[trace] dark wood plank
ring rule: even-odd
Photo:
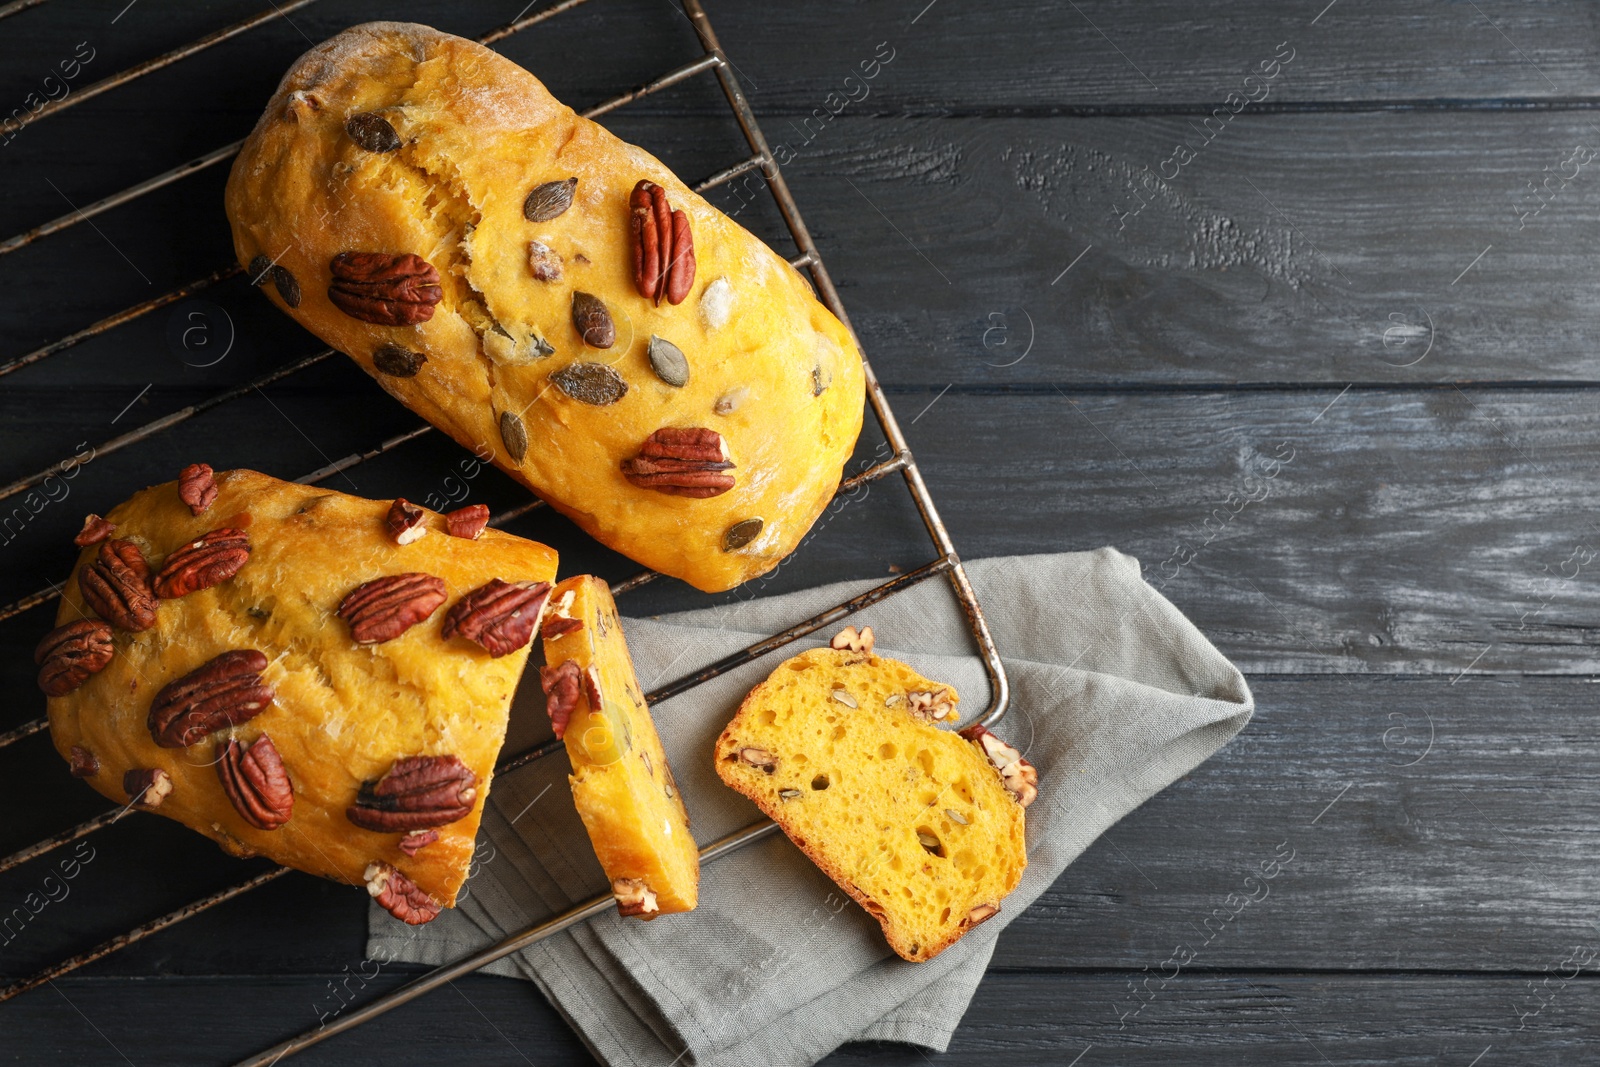
[[[1596,554],[1590,483],[1599,430],[1586,392],[1441,388],[1423,392],[1329,389],[1125,395],[897,391],[893,398],[957,544],[969,557],[1116,546],[1142,559],[1152,580],[1249,672],[1514,672],[1591,674],[1598,670],[1587,607]],[[418,423],[341,361],[328,365],[329,382],[351,394],[275,389],[214,412],[82,468],[62,503],[45,502],[5,552],[0,598],[28,593],[71,563],[68,541],[86,511],[108,507],[137,486],[164,480],[196,456],[293,477]],[[840,578],[880,576],[927,561],[932,550],[900,483],[892,480],[837,508],[794,560],[768,580],[727,596],[760,595]],[[135,390],[104,394],[83,388],[73,401],[98,414],[86,430],[80,411],[0,394],[0,451],[42,465],[102,431]],[[330,482],[333,487],[377,497],[402,494],[424,498],[444,485],[465,452],[433,435]],[[522,519],[514,529],[558,546],[567,566],[623,578],[636,568],[601,550],[552,513]],[[708,603],[678,582],[662,582],[633,593],[628,610],[645,613]],[[525,498],[507,479],[486,471],[470,492],[497,508]],[[19,657],[0,673],[22,686],[31,667]],[[39,616],[13,633],[22,648],[43,623]],[[871,460],[873,438],[866,439],[858,463]]]
[[[784,9],[708,3],[728,51],[757,80],[756,102],[768,110],[811,114],[881,39],[897,50],[896,57],[863,103],[882,111],[917,110],[944,112],[1189,106],[1221,102],[1230,91],[1262,95],[1262,82],[1244,82],[1277,54],[1295,57],[1265,84],[1265,103],[1334,105],[1354,102],[1475,100],[1500,105],[1511,100],[1573,100],[1593,93],[1592,64],[1597,38],[1591,11],[1551,0],[1442,7],[1415,0],[1384,4],[1239,2],[1199,5],[1178,0],[1087,0],[1065,5],[1044,0],[977,6],[923,3],[867,8],[840,2]]]
[[[958,544],[973,556],[1114,545],[1144,560],[1149,578],[1247,672],[1351,671],[1595,672],[1586,606],[1596,531],[1590,518],[1591,406],[1582,393],[1440,390],[1401,393],[1329,389],[1321,391],[1120,396],[1074,395],[944,396],[909,432]],[[908,395],[896,399],[900,411],[916,411],[918,402]]]
[[[1103,388],[1228,384],[1600,381],[1600,305],[1593,285],[1600,232],[1600,134],[1583,113],[1240,116],[1180,171],[1169,161],[1180,138],[1201,143],[1186,119],[910,119],[843,116],[799,149],[786,170],[874,365],[889,384],[1006,388],[1066,383]],[[0,285],[15,296],[0,309],[1,360],[213,271],[233,257],[220,204],[225,173],[219,168],[0,260]],[[277,361],[317,343],[237,279],[4,379],[6,393],[95,382],[191,384],[201,381],[176,340],[197,309],[223,308],[232,323],[237,351],[210,377],[236,382],[250,358]],[[74,197],[105,187],[107,170],[95,154],[55,144],[44,158],[0,155],[0,179],[13,167],[15,196],[0,208],[0,232],[53,216],[63,204],[43,175]],[[704,177],[744,156],[742,140],[721,120],[622,113],[607,120],[613,130],[658,152],[686,178]],[[766,192],[753,177],[712,193],[712,199],[787,256],[794,251]],[[1543,210],[1529,184],[1550,180]]]
[[[1075,975],[991,974],[980,988],[941,1066],[988,1067],[1000,1059],[1021,1067],[1107,1064],[1230,1067],[1242,1063],[1318,1067],[1331,1063],[1361,1067],[1416,1067],[1439,1064],[1535,1063],[1575,1067],[1591,1063],[1598,989],[1589,977],[1561,981],[1572,945],[1553,948],[1549,976],[1476,978],[1427,975],[1215,975],[1185,971],[1120,1030],[1116,1004],[1130,987],[1128,972],[1095,972]],[[231,1061],[316,1022],[318,1001],[337,974],[296,978],[164,979],[135,983],[68,979],[8,1006],[8,1050],[23,1063],[121,1064],[125,1061],[199,1066]],[[381,1063],[401,1067],[442,1063],[550,1067],[594,1062],[530,985],[503,979],[471,978],[410,1005],[402,1022],[341,1035],[293,1059],[295,1064]],[[863,1064],[910,1067],[930,1062],[924,1053],[902,1046],[850,1045],[823,1061],[829,1067]],[[152,1027],[151,1018],[183,1021]],[[371,987],[392,984],[384,974]]]
[[[836,0],[790,8],[727,0],[707,5],[725,46],[767,112],[804,115],[828,106],[827,93],[854,91],[857,105],[883,111],[984,111],[1151,107],[1197,111],[1235,91],[1265,95],[1264,106],[1473,101],[1499,107],[1513,101],[1591,101],[1596,26],[1584,7],[1550,0],[1442,8],[1417,0],[1375,6],[1350,3],[1287,5],[1261,0],[1200,8],[1180,0],[1084,0],[1074,6],[1027,0],[976,8],[946,3],[871,8]],[[52,0],[50,8],[9,19],[0,48],[0,99],[18,107],[62,55],[87,38],[98,51],[85,76],[99,78],[263,9],[258,0],[184,4],[184,12],[158,15],[137,9],[111,23],[118,11],[83,0]],[[578,98],[610,90],[617,73],[646,81],[669,48],[693,42],[676,6],[635,0],[600,0],[497,47]],[[381,0],[325,0],[206,54],[155,84],[159,102],[170,106],[195,78],[225,72],[226,91],[265,97],[284,68],[306,45],[362,20],[397,17]],[[408,5],[402,17],[473,37],[507,20],[517,11],[426,0]],[[893,61],[861,89],[843,81],[874,55],[882,41]],[[667,97],[646,107],[715,111],[714,99]],[[1275,56],[1294,55],[1273,79],[1245,83]],[[131,92],[95,106],[132,112],[143,98]],[[186,112],[208,102],[183,98]]]
[[[1095,974],[1065,978],[991,974],[981,986],[943,1064],[992,1063],[999,1056],[1018,1064],[1063,1067],[1080,1055],[1079,1066],[1184,1064],[1199,1067],[1246,1064],[1324,1067],[1329,1063],[1367,1067],[1434,1064],[1513,1063],[1584,1064],[1592,1057],[1593,1023],[1587,1007],[1596,985],[1586,978],[1542,987],[1544,974],[1536,975],[1532,984],[1551,1004],[1524,1022],[1515,1011],[1537,1008],[1525,978],[1478,979],[1427,975],[1342,976],[1261,974],[1235,975],[1180,975],[1120,1031],[1117,1004],[1130,985],[1123,974]],[[843,1051],[827,1063],[876,1062],[910,1065],[923,1062],[913,1050]],[[1573,949],[1571,942],[1553,947],[1549,969],[1571,972],[1561,964]]]
[[[1304,678],[1254,680],[1259,710],[1250,727],[1223,752],[1116,825],[1004,932],[993,965],[1005,969],[1154,971],[1180,950],[1199,969],[1538,973],[1562,946],[1590,935],[1588,868],[1600,806],[1586,785],[1600,774],[1600,745],[1590,735],[1592,693],[1569,679]],[[364,955],[364,896],[357,891],[295,874],[96,965],[98,975],[300,973],[359,966]],[[203,840],[168,821],[141,816],[92,838],[85,867],[64,898],[6,945],[0,968],[16,976],[261,868],[229,860]],[[0,851],[60,827],[97,807],[40,742],[4,758],[9,781],[52,803],[14,816]],[[11,908],[53,872],[42,862],[0,881],[0,910]],[[1006,729],[1025,738],[1030,708],[1018,706]]]
[[[1111,388],[1207,383],[1595,380],[1592,236],[1600,227],[1593,164],[1600,133],[1580,114],[1243,116],[1207,141],[1183,118],[836,120],[788,169],[870,356],[890,383],[971,384],[996,388],[1067,382]],[[1174,148],[1186,141],[1201,151],[1179,168]],[[731,212],[753,193],[730,192],[720,201]],[[1551,181],[1543,211],[1530,186]]]
[[[1173,955],[1203,970],[1283,969],[1537,974],[1574,944],[1596,936],[1584,904],[1595,840],[1586,782],[1600,772],[1600,747],[1586,725],[1592,717],[1590,685],[1565,679],[1503,678],[1333,678],[1251,679],[1259,710],[1248,728],[1219,755],[1124,819],[1063,873],[1049,893],[1005,931],[994,962],[999,968],[1128,967],[1159,973]],[[1008,728],[1026,731],[1026,707]]]

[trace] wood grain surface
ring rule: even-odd
[[[1008,929],[948,1054],[884,1045],[847,1045],[827,1064],[1574,1065],[1595,1062],[1600,742],[1594,724],[1600,532],[1600,300],[1600,12],[1587,3],[1120,0],[773,4],[708,0],[715,25],[786,172],[961,552],[968,557],[1118,546],[1249,675],[1259,712],[1235,743],[1111,829]],[[94,451],[41,507],[0,499],[0,607],[62,578],[82,519],[197,458],[294,478],[420,425],[341,357],[254,389],[247,384],[321,348],[235,277],[0,378],[0,485]],[[257,0],[131,5],[52,0],[0,21],[0,123],[87,46],[70,92],[87,98],[0,139],[0,242],[244,136],[287,65],[312,42],[371,17],[407,18],[473,36],[512,20],[520,4],[323,0],[103,95],[82,93],[96,81],[264,9]],[[20,1063],[225,1063],[315,1023],[317,1001],[363,959],[365,898],[348,889],[295,873],[0,1008],[0,1061]],[[0,365],[231,262],[221,198],[226,162],[0,257]],[[0,950],[0,974],[14,978],[255,872],[166,820],[136,817],[95,836],[81,883]],[[477,976],[296,1062],[589,1064],[582,1043],[528,984]],[[595,0],[496,45],[583,109],[695,56],[693,29],[668,0]],[[776,591],[918,565],[930,555],[910,500],[889,482],[838,513],[769,587]],[[606,116],[606,125],[696,181],[747,153],[713,79],[698,78]],[[42,734],[0,751],[0,855],[103,811],[104,802],[66,777]],[[432,432],[328,480],[367,496],[425,495],[455,472],[460,449]],[[0,620],[1,732],[41,713],[30,656],[49,609]],[[639,568],[539,511],[511,526],[560,549],[565,569],[623,578]],[[794,252],[770,199],[753,179],[708,194],[786,256]],[[629,595],[630,615],[705,605],[705,596],[666,580]],[[1218,922],[1259,860],[1293,853],[1268,895]],[[243,385],[238,397],[120,449],[116,437]],[[469,495],[499,510],[524,499],[506,477],[482,473]],[[0,876],[0,911],[17,904],[45,872],[28,866]],[[361,991],[370,996],[417,972],[395,966]]]

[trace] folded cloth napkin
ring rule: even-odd
[[[1065,867],[1116,820],[1206,759],[1243,727],[1253,713],[1252,697],[1242,676],[1174,606],[1142,581],[1137,561],[1110,548],[1091,552],[983,559],[967,565],[1012,682],[1012,706],[995,732],[1021,749],[1039,772],[1039,796],[1027,813],[1028,868],[998,915],[930,962],[909,964],[889,952],[878,926],[780,834],[704,865],[699,909],[645,923],[609,912],[492,965],[487,971],[533,980],[603,1062],[618,1067],[811,1065],[848,1040],[898,1041],[944,1051],[987,965],[1001,930],[1056,880]],[[475,868],[459,906],[424,927],[407,928],[376,907],[369,918],[369,955],[376,959],[444,963],[608,889],[569,797],[566,760],[558,754],[494,781]],[[759,820],[756,808],[720,783],[712,764],[713,743],[746,694],[784,658],[831,638],[836,626],[653,708],[701,845]],[[645,689],[665,684],[873,586],[873,582],[847,582],[705,610],[624,622],[630,647]],[[986,680],[949,582],[937,577],[903,591],[849,620],[874,626],[878,650],[958,688],[965,721],[980,716],[989,699]],[[539,739],[512,731],[508,752]],[[535,707],[513,721],[542,720]]]

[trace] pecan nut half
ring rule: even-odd
[[[154,580],[154,591],[159,598],[174,599],[213,586],[234,576],[249,558],[251,547],[245,531],[234,528],[221,528],[207,532],[169,555]]]
[[[403,498],[397,498],[391,505],[385,517],[385,528],[391,538],[399,545],[406,545],[414,542],[426,534],[425,513],[422,509]]]
[[[436,829],[410,831],[399,841],[397,847],[408,856],[414,856],[426,846],[432,844],[438,840],[439,834]]]
[[[671,208],[664,189],[649,180],[640,180],[630,194],[631,237],[635,285],[638,293],[658,305],[664,296],[673,305],[681,303],[687,296],[695,276],[696,264],[692,234],[686,213]]]
[[[511,583],[494,579],[463,596],[447,613],[441,633],[447,639],[458,635],[478,644],[496,658],[526,647],[537,627],[551,588],[549,583],[524,581]]]
[[[116,526],[97,514],[90,513],[85,518],[83,527],[74,538],[74,545],[81,548],[99,543],[115,532]]]
[[[584,689],[583,674],[575,660],[568,659],[556,666],[544,666],[540,668],[540,683],[547,699],[547,713],[551,721],[555,738],[563,739],[572,715],[576,708],[578,700]]]
[[[421,572],[409,572],[374,579],[357,587],[344,597],[337,608],[337,614],[350,625],[352,638],[359,644],[379,644],[398,637],[430,616],[447,599],[446,584],[441,578]]]
[[[344,313],[359,320],[386,326],[407,326],[430,320],[443,295],[438,271],[424,259],[412,253],[393,254],[378,252],[345,252],[334,256],[330,263],[332,278],[327,297]]]
[[[1024,809],[1037,798],[1038,771],[1016,749],[1006,744],[979,723],[958,732],[960,736],[978,745],[999,774],[1006,789]]]
[[[121,782],[132,806],[147,810],[158,808],[173,791],[174,783],[167,771],[159,768],[143,768],[126,771]]]
[[[83,778],[92,777],[99,773],[100,763],[97,757],[88,749],[81,745],[73,745],[70,750],[69,759],[69,770],[72,776]]]
[[[860,653],[871,653],[875,644],[875,639],[871,626],[865,626],[859,631],[853,626],[848,626],[832,638],[829,646],[836,650],[845,650]]]
[[[92,675],[104,669],[110,662],[114,653],[111,627],[100,619],[81,619],[53,629],[41,641],[34,652],[34,661],[40,668],[37,680],[40,689],[49,696],[63,696],[77,689]]]
[[[446,513],[445,518],[449,535],[455,537],[475,540],[479,538],[487,527],[490,517],[490,510],[486,504],[473,504]]]
[[[198,516],[210,507],[218,495],[218,488],[215,483],[213,468],[203,462],[186,466],[180,474],[178,493],[180,500],[190,508],[192,515]]]
[[[529,246],[529,263],[531,275],[541,282],[560,282],[563,277],[563,260],[559,253],[540,241],[530,241]]]
[[[569,633],[575,632],[583,629],[583,623],[581,619],[571,618],[547,612],[541,632],[542,638],[546,641],[554,640]]]
[[[396,918],[410,925],[421,925],[437,917],[442,907],[394,867],[378,860],[366,866],[363,876],[369,894]]]
[[[151,706],[147,724],[153,738],[160,747],[179,748],[194,744],[219,729],[244,723],[259,714],[272,703],[273,691],[260,677],[268,662],[264,654],[256,650],[233,650],[221,654],[200,667],[163,687],[157,694]]]
[[[293,789],[276,747],[264,733],[248,746],[233,738],[226,740],[216,764],[224,791],[242,818],[256,828],[269,831],[280,828],[291,819],[294,805]]]
[[[459,820],[471,812],[476,795],[477,776],[455,755],[415,756],[398,759],[380,779],[363,782],[355,804],[347,808],[346,815],[350,823],[375,832],[409,832],[436,828]]]
[[[652,916],[660,911],[656,895],[643,880],[634,878],[617,878],[612,881],[612,890],[617,902],[619,914],[623,916]]]
[[[155,622],[157,602],[152,590],[150,569],[138,546],[129,539],[113,539],[101,543],[97,559],[79,570],[79,583],[85,600],[94,611],[113,625],[134,632],[149,629]]]
[[[934,723],[956,718],[956,714],[950,691],[946,689],[936,691],[907,691],[907,713],[923,722]]]
[[[725,472],[734,468],[723,439],[716,431],[704,428],[662,428],[651,434],[644,443],[638,456],[622,461],[623,474],[631,484],[667,494],[699,498],[713,497],[732,489],[735,483],[734,476]]]

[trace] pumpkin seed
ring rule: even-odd
[[[648,347],[648,357],[654,371],[663,382],[674,387],[682,387],[687,384],[690,374],[689,366],[683,353],[677,346],[661,337],[652,335]]]
[[[946,808],[945,813],[952,821],[961,825],[968,825],[969,821],[964,815],[952,809]]]
[[[769,774],[773,773],[779,760],[767,750],[754,747],[742,747],[738,753],[738,758],[747,764],[762,770]]]
[[[364,112],[350,116],[345,125],[346,133],[362,148],[375,153],[386,153],[398,150],[403,143],[391,124],[381,116],[372,112]]]
[[[391,342],[382,345],[374,352],[373,361],[375,369],[390,376],[406,378],[415,376],[427,359],[424,354],[407,349]]]
[[[725,416],[736,410],[748,395],[748,389],[744,387],[738,387],[724,394],[714,403],[713,410],[716,415]]]
[[[548,221],[561,215],[570,208],[578,178],[572,177],[564,180],[545,182],[535,187],[528,195],[524,203],[524,215],[529,221],[540,222]]]
[[[935,836],[929,833],[918,831],[917,836],[919,842],[925,850],[935,855],[939,854],[940,844],[939,839]]]
[[[528,442],[525,426],[519,416],[509,410],[501,414],[499,424],[502,440],[512,460],[520,464],[526,455]]]
[[[522,366],[544,359],[556,351],[544,338],[532,333],[520,340],[496,321],[488,332],[482,334],[481,339],[485,353],[496,363]]]
[[[740,521],[727,530],[724,537],[723,548],[724,552],[732,552],[747,545],[757,537],[764,525],[764,519],[757,517]]]
[[[601,349],[607,349],[615,343],[615,328],[608,310],[603,302],[592,294],[576,290],[573,295],[571,310],[574,325],[585,344]]]
[[[280,296],[288,307],[297,308],[301,302],[301,290],[297,281],[289,270],[281,265],[274,265],[271,269],[272,278],[275,286]]]
[[[886,696],[884,700],[885,706],[894,706],[902,703],[905,699],[904,695],[900,693],[896,693]]]
[[[708,284],[702,293],[699,304],[699,313],[702,321],[707,329],[716,329],[726,324],[732,313],[733,293],[731,285],[725,277],[719,277]]]
[[[598,406],[609,405],[621,399],[628,392],[628,386],[617,371],[607,364],[591,362],[575,362],[553,373],[550,380],[564,393],[577,401]]]
[[[778,794],[781,799],[790,800],[799,797],[802,792],[797,789],[788,788],[779,790]]]
[[[841,689],[836,689],[831,693],[832,699],[853,709],[857,708],[858,704],[848,691]]]

